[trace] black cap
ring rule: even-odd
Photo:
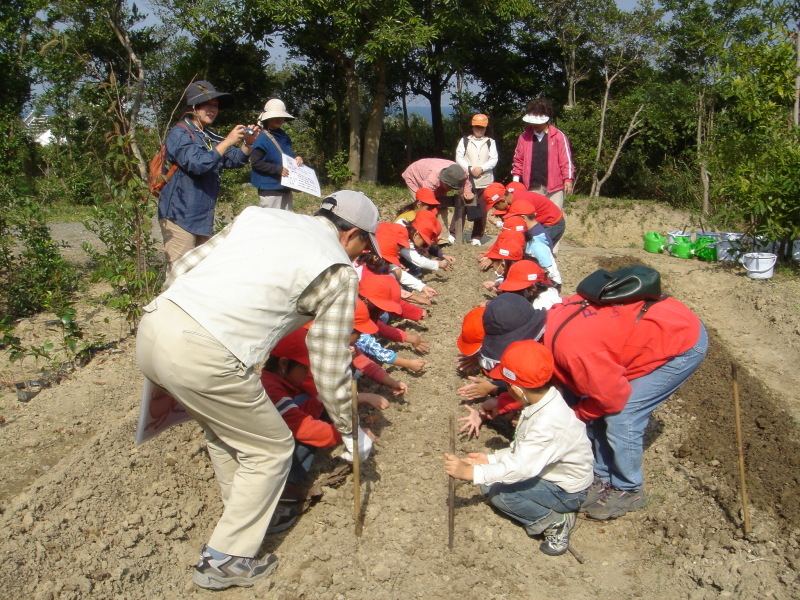
[[[509,293],[504,293],[488,302],[483,317],[483,322],[485,333],[481,353],[484,357],[499,361],[504,351],[511,343],[522,340],[539,340],[544,331],[546,319],[546,311],[542,309],[534,309],[529,301],[520,295]]]
[[[200,80],[192,83],[187,87],[185,93],[187,106],[195,106],[200,105],[214,99],[218,99],[220,108],[228,108],[232,106],[234,101],[232,94],[217,91],[210,82],[204,80]]]

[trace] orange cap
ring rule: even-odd
[[[501,291],[516,291],[526,289],[539,282],[550,283],[542,267],[535,262],[530,260],[520,260],[512,265],[506,274],[504,281],[498,286]]]
[[[495,242],[485,255],[486,258],[518,261],[522,258],[524,249],[524,237],[518,233],[513,231],[503,230],[500,234]]]
[[[378,226],[375,235],[380,251],[382,258],[396,265],[400,266],[400,260],[399,253],[400,247],[410,248],[407,229],[403,224],[382,222]]]
[[[506,185],[506,190],[512,194],[518,191],[526,191],[524,184],[520,182],[515,182],[513,181]]]
[[[507,190],[503,184],[498,182],[493,182],[484,189],[483,198],[489,210],[496,203],[504,198]]]
[[[488,117],[484,114],[476,114],[472,117],[471,124],[473,126],[478,126],[487,127],[489,121]]]
[[[516,385],[525,389],[533,389],[541,387],[548,383],[553,376],[554,362],[552,353],[542,344],[533,340],[522,340],[511,343],[503,353],[499,364],[489,373],[489,377],[496,379],[501,379],[512,385]]]
[[[402,308],[400,304],[401,294],[400,286],[395,277],[391,275],[372,275],[361,280],[359,286],[359,295],[367,299],[381,310],[397,314],[402,313]]]
[[[378,330],[377,326],[370,318],[369,311],[364,301],[359,298],[356,301],[354,317],[354,329],[361,333],[368,334],[375,334]]]
[[[441,231],[441,225],[434,214],[429,211],[419,211],[416,216],[412,224],[423,239],[426,244],[431,244],[436,242]]]
[[[307,366],[311,365],[306,342],[307,329],[300,327],[281,339],[270,352],[271,355],[280,358],[287,358]]]
[[[505,220],[503,222],[503,231],[509,231],[524,235],[527,230],[528,232],[528,227],[525,221],[518,215],[511,215],[511,210],[507,211]]]
[[[460,352],[466,356],[470,356],[476,353],[481,347],[485,333],[483,325],[483,315],[486,309],[485,306],[478,306],[467,313],[463,320],[461,333],[457,340],[457,346]]]
[[[529,199],[515,197],[511,204],[507,213],[508,217],[519,215],[535,215],[537,211],[535,206]]]
[[[427,188],[419,188],[415,194],[415,199],[418,201],[428,205],[439,205],[441,204],[436,198],[433,191]]]

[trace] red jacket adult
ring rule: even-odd
[[[563,327],[553,343],[553,339],[561,324],[578,310],[579,306],[569,302],[580,302],[582,297],[575,295],[548,310],[543,342],[553,353],[555,361],[554,376],[577,396],[586,396],[573,408],[580,420],[587,422],[607,414],[615,414],[623,409],[631,393],[630,381],[650,373],[671,359],[690,349],[697,341],[700,334],[700,320],[688,307],[671,297],[653,304],[637,323],[644,302],[602,307],[588,306]]]
[[[341,442],[341,435],[335,427],[330,423],[320,420],[324,407],[316,396],[311,396],[299,407],[290,400],[305,392],[300,389],[296,388],[280,377],[268,371],[262,371],[261,380],[267,394],[280,413],[296,440],[314,447],[327,448],[335,446]]]
[[[564,181],[574,181],[574,169],[569,142],[565,134],[550,124],[546,133],[548,140],[548,179],[547,192],[552,193],[564,189]],[[530,188],[534,132],[532,126],[528,125],[519,137],[513,158],[512,175],[520,178],[526,188]]]

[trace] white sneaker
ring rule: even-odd
[[[448,240],[450,244],[454,244],[455,240],[455,238],[453,235],[449,235],[448,238]]]
[[[470,243],[474,246],[480,246],[481,244],[481,240],[477,239],[471,239],[471,241]]]

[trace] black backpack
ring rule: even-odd
[[[556,339],[564,326],[588,306],[593,305],[600,307],[644,301],[642,308],[636,320],[637,324],[652,305],[669,297],[661,292],[660,273],[653,268],[641,265],[633,265],[611,272],[601,269],[590,274],[579,283],[576,291],[584,300],[570,303],[568,305],[578,305],[578,310],[567,318],[556,331],[551,342],[551,348],[555,346]]]

